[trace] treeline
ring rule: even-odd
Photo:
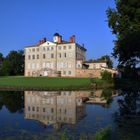
[[[24,73],[24,51],[22,50],[18,50],[20,51],[10,51],[6,57],[5,58],[1,52],[0,55],[0,76],[8,76],[19,75],[23,75]]]

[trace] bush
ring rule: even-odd
[[[95,136],[92,138],[95,140],[111,140],[111,127],[109,126],[107,127],[102,129],[96,132]]]
[[[112,74],[109,72],[105,70],[106,71],[101,72],[101,78],[104,80],[111,80],[112,78]]]

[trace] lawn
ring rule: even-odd
[[[0,77],[0,87],[9,87],[24,88],[26,89],[31,88],[51,90],[66,89],[87,89],[90,85],[91,82],[89,78],[56,78],[40,77],[31,77],[15,76],[8,76],[6,77]]]
[[[9,89],[28,90],[86,90],[96,88],[103,88],[114,87],[114,82],[110,81],[103,80],[96,78],[90,79],[92,78],[58,78],[40,77],[33,77],[15,76],[6,76],[4,77],[0,77],[0,89]],[[93,83],[96,83],[96,86],[93,86]]]

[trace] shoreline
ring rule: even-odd
[[[17,91],[80,91],[84,90],[82,91],[87,90],[85,91],[90,90],[96,90],[106,88],[114,88],[114,86],[102,86],[98,87],[100,86],[94,87],[84,87],[86,88],[80,87],[71,87],[57,88],[53,87],[55,88],[50,88],[44,87],[46,88],[40,87],[23,87],[9,86],[0,86],[0,91],[14,91],[12,90]]]

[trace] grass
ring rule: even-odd
[[[99,79],[81,78],[57,78],[39,77],[32,77],[14,76],[8,76],[6,77],[0,77],[0,88],[6,88],[8,89],[13,88],[27,90],[25,89],[34,90],[81,90],[85,89],[85,90],[93,88],[92,83],[96,83],[98,88],[103,86],[104,87],[109,85],[107,84],[111,84],[110,83],[104,80]]]

